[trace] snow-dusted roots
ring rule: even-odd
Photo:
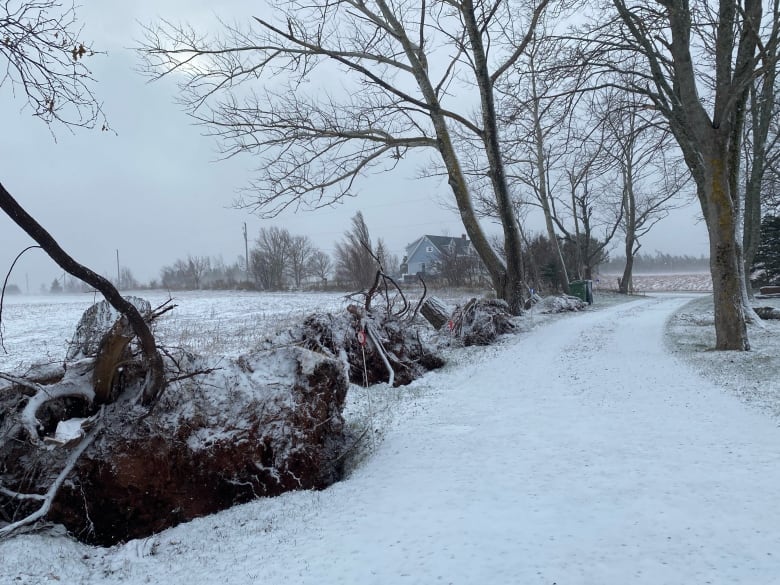
[[[100,325],[101,335],[79,329],[65,365],[29,373],[26,377],[4,374],[0,383],[0,537],[39,525],[42,520],[64,524],[75,536],[89,543],[108,544],[144,536],[176,524],[261,496],[276,495],[291,489],[323,488],[339,478],[345,445],[342,414],[348,383],[342,360],[297,345],[275,344],[234,359],[194,356],[182,351],[166,351],[167,389],[149,408],[138,400],[145,372],[138,367],[138,348],[115,315],[104,307],[92,311],[90,319]]]

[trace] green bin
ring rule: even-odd
[[[592,280],[578,280],[569,282],[570,294],[579,298],[589,304],[593,304]]]

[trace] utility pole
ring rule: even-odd
[[[245,244],[245,265],[247,280],[249,280],[249,265],[248,248],[248,244],[247,225],[245,221],[243,224],[243,233]]]
[[[120,250],[116,249],[116,256],[117,278],[117,288],[118,290],[121,286],[121,282],[119,256],[119,251]]]

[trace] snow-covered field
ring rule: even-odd
[[[754,585],[780,583],[780,509],[776,500],[780,476],[779,426],[780,322],[751,330],[755,352],[741,354],[706,351],[711,334],[707,302],[702,295],[676,293],[640,297],[624,304],[598,294],[595,307],[585,312],[552,318],[531,314],[521,318],[520,332],[489,348],[448,349],[449,365],[404,388],[351,388],[350,416],[369,425],[367,455],[346,480],[321,492],[297,492],[244,505],[179,526],[149,538],[106,549],[87,547],[55,532],[21,536],[0,542],[0,583],[31,585],[54,583],[94,585],[114,583],[221,584],[505,584],[584,585],[744,583]],[[231,326],[225,317],[230,301],[210,319],[181,305],[179,312],[193,315],[191,336],[203,323],[230,352]],[[52,308],[35,313],[35,326],[62,339],[69,335],[72,325],[54,333]],[[252,304],[242,297],[233,313],[240,324]],[[18,343],[9,314],[6,334],[9,350]],[[760,400],[748,389],[765,387]],[[47,351],[63,350],[52,342]]]
[[[709,273],[648,274],[639,273],[633,275],[632,280],[635,293],[680,291],[695,292],[712,292],[712,281]],[[623,274],[601,274],[594,288],[606,290],[618,290],[618,280]]]
[[[156,332],[162,342],[168,345],[183,346],[198,352],[217,352],[227,355],[236,355],[250,348],[276,327],[317,310],[336,310],[345,306],[344,293],[307,293],[203,292],[177,292],[172,294],[162,291],[141,291],[135,294],[149,300],[154,308],[172,298],[177,308],[158,323]],[[84,310],[103,297],[92,294],[74,295],[6,296],[3,312],[2,332],[6,351],[0,350],[0,370],[19,369],[34,362],[63,360],[68,343]]]

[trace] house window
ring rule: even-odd
[[[431,253],[433,252],[433,248],[432,246],[428,246],[426,249],[426,252]]]

